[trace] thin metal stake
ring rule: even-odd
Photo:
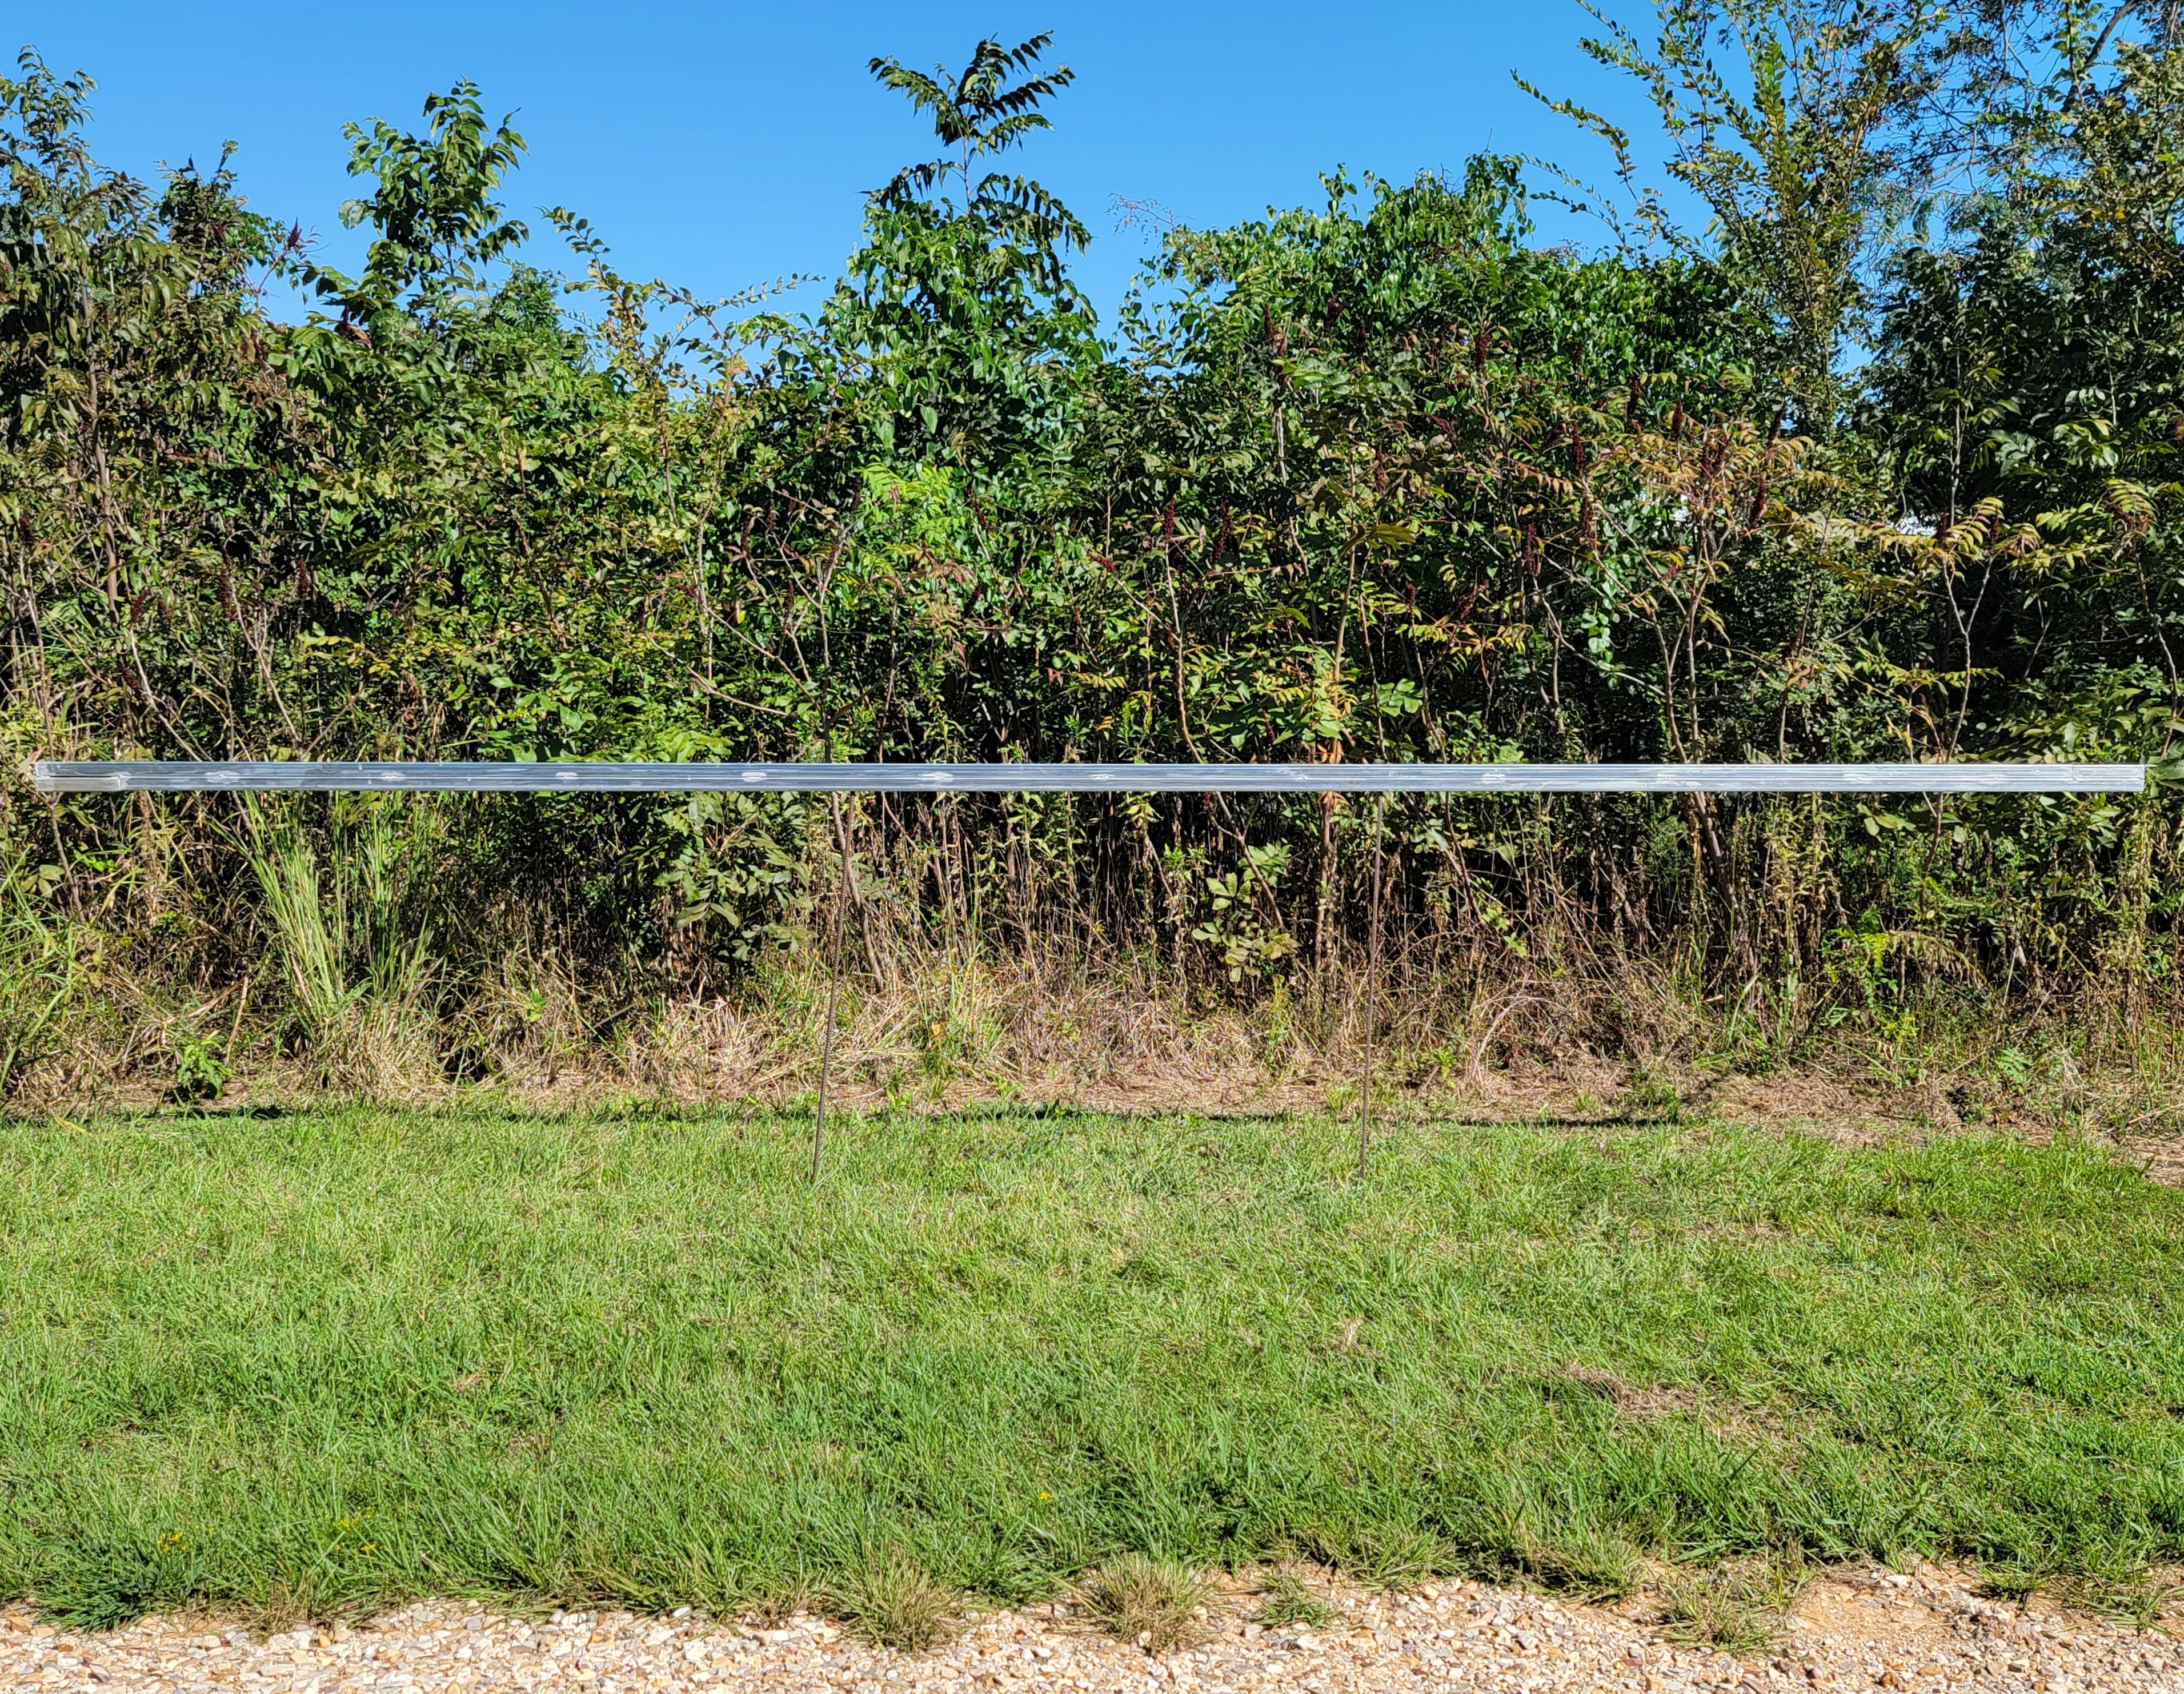
[[[1360,1094],[1358,1171],[1361,1178],[1365,1175],[1371,1135],[1371,1102],[1381,951],[1381,897],[1383,880],[1382,835],[1385,795],[1376,795],[1368,982],[1363,997],[1365,1014],[1364,1058]]]
[[[828,795],[841,864],[840,887],[830,937],[830,980],[811,1152],[811,1180],[816,1184],[820,1175],[832,1053],[835,1041],[842,964],[843,932],[850,893],[850,869],[848,841],[844,828],[838,795]]]

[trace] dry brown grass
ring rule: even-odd
[[[1132,1552],[1121,1554],[1084,1579],[1080,1597],[1086,1613],[1107,1634],[1158,1654],[1192,1644],[1206,1633],[1211,1603],[1219,1591],[1212,1579],[1178,1563]]]
[[[1266,1580],[1257,1621],[1268,1628],[1295,1625],[1315,1629],[1324,1628],[1334,1623],[1339,1614],[1335,1608],[1292,1570],[1276,1571]]]
[[[906,1551],[897,1547],[873,1555],[842,1580],[830,1595],[833,1607],[859,1637],[875,1646],[915,1652],[937,1644],[951,1634],[955,1613],[962,1600],[960,1591],[935,1579]]]
[[[1789,1060],[1728,1045],[1724,1030],[1643,963],[1559,977],[1526,964],[1465,958],[1437,973],[1391,965],[1373,1060],[1375,1094],[1387,1113],[1555,1119],[1606,1134],[1624,1121],[1758,1120],[1852,1140],[1891,1140],[1977,1126],[2036,1136],[2065,1127],[2110,1136],[2136,1149],[2157,1178],[2184,1176],[2184,1139],[2164,1038],[2103,1055],[2070,1052],[2073,1030],[1974,1030],[1912,1060],[1850,1029]],[[524,1105],[551,1109],[639,1096],[677,1103],[794,1104],[810,1098],[817,1078],[826,1001],[823,964],[810,956],[777,963],[721,993],[643,998],[584,984],[557,954],[514,951],[480,973],[428,1023],[416,1008],[360,1008],[354,1026],[312,1045],[283,1001],[281,973],[270,968],[217,993],[196,994],[136,975],[113,947],[90,961],[94,985],[10,1103],[31,1113],[148,1106],[172,1097],[179,1055],[193,1041],[232,1062],[226,1105],[356,1095],[416,1105],[443,1099],[474,1081]],[[1004,953],[894,936],[876,948],[877,970],[852,958],[842,998],[830,1093],[845,1108],[935,1110],[989,1103],[1067,1104],[1111,1111],[1354,1111],[1368,1035],[1360,961],[1342,960],[1293,989],[1249,994],[1179,979],[1167,966],[1139,956],[1089,960],[1068,948]],[[2017,1084],[1998,1073],[1992,1049],[2004,1041],[2048,1043],[2039,1074]]]
[[[1772,1645],[1786,1629],[1789,1614],[1813,1572],[1801,1555],[1792,1549],[1731,1558],[1720,1564],[1700,1569],[1670,1567],[1663,1571],[1656,1584],[1664,1631],[1676,1639],[1730,1652],[1754,1652]]]

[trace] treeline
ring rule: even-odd
[[[1670,981],[1734,1041],[1779,1054],[1843,1025],[1899,1036],[1940,997],[2146,1011],[2166,1002],[2174,907],[2170,802],[1663,800],[1017,800],[824,808],[789,799],[349,801],[289,808],[37,797],[14,767],[32,758],[1843,760],[2170,758],[2184,641],[2178,464],[2184,449],[2184,65],[2159,8],[1994,0],[1950,17],[1913,3],[1669,3],[1653,35],[1591,42],[1658,107],[1676,198],[1581,190],[1536,164],[1482,156],[1457,179],[1326,181],[1325,203],[1214,231],[1173,227],[1119,314],[1103,325],[1069,277],[1086,228],[1015,164],[1069,81],[1045,41],[982,44],[955,77],[872,66],[933,123],[937,152],[870,198],[862,244],[830,287],[714,302],[625,275],[584,219],[506,211],[525,144],[467,83],[426,101],[421,131],[351,126],[363,269],[336,270],[294,225],[249,204],[228,161],[144,183],[98,165],[83,138],[90,89],[26,53],[0,99],[0,558],[6,591],[0,1089],[91,1028],[132,1065],[214,1088],[246,1029],[293,1054],[376,1015],[409,1019],[443,1066],[488,1071],[547,962],[600,1030],[793,970],[838,916],[871,978],[929,941],[1153,967],[1187,997],[1290,1002],[1360,959],[1374,908],[1407,983]],[[1613,993],[1502,1037],[1645,1044]],[[1542,245],[1529,210],[1542,192],[1600,214],[1592,248]],[[288,322],[266,300],[298,287],[316,306]]]

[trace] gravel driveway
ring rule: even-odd
[[[1916,1575],[1838,1571],[1810,1584],[1773,1649],[1738,1658],[1675,1645],[1645,1624],[1645,1602],[1595,1608],[1471,1582],[1441,1582],[1397,1597],[1323,1583],[1339,1619],[1324,1630],[1259,1627],[1247,1597],[1214,1620],[1200,1646],[1160,1658],[1093,1632],[1064,1604],[980,1615],[947,1645],[914,1655],[867,1649],[828,1621],[798,1615],[773,1628],[602,1611],[528,1617],[450,1602],[411,1605],[359,1626],[305,1627],[261,1636],[206,1619],[150,1619],[108,1635],[58,1632],[20,1608],[0,1612],[0,1689],[84,1689],[109,1694],[208,1690],[385,1691],[543,1688],[574,1694],[634,1694],[634,1691],[838,1689],[857,1694],[999,1690],[1298,1690],[1306,1694],[1427,1689],[1687,1691],[2024,1689],[2064,1694],[2104,1690],[2184,1691],[2184,1650],[2169,1630],[1981,1600],[1947,1573],[1926,1569]]]

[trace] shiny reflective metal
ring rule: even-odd
[[[2064,793],[2142,791],[2144,765],[1985,763],[1835,764],[1212,764],[613,763],[126,762],[39,761],[33,770],[42,792],[351,791],[631,792],[722,791],[1066,792],[1713,792]]]

